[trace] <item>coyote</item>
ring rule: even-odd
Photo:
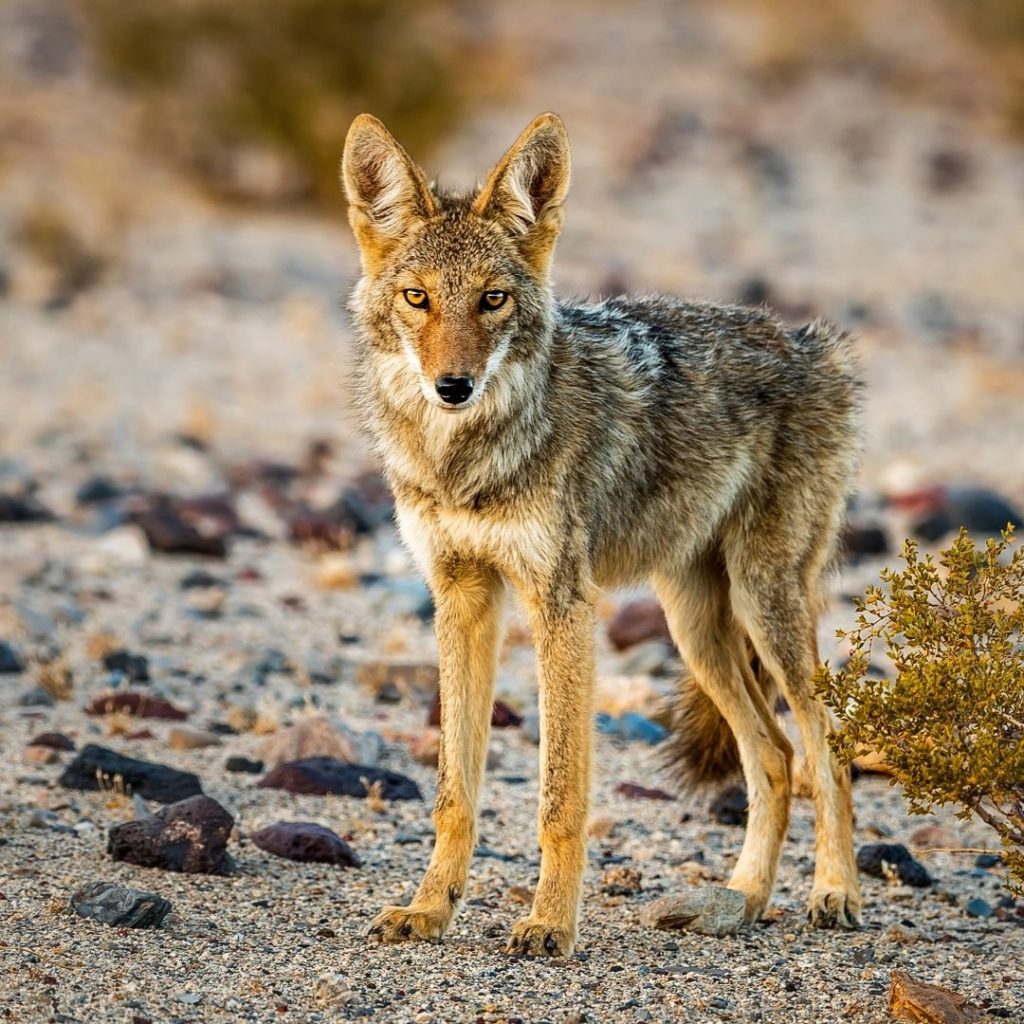
[[[585,864],[594,676],[595,603],[601,588],[650,580],[688,670],[678,698],[676,754],[699,777],[741,764],[749,792],[749,825],[729,886],[745,894],[747,921],[758,919],[770,899],[789,814],[793,749],[774,718],[775,686],[785,694],[800,729],[817,816],[816,863],[808,920],[818,927],[855,927],[860,903],[853,852],[850,777],[829,751],[830,718],[812,691],[823,575],[831,560],[858,457],[858,375],[848,339],[822,321],[789,330],[767,311],[655,297],[564,304],[553,297],[549,274],[570,177],[568,137],[560,118],[548,112],[531,122],[477,190],[454,194],[431,183],[379,120],[364,114],[354,120],[345,143],[341,175],[363,271],[349,304],[357,327],[356,400],[394,493],[398,529],[434,593],[441,676],[441,740],[434,814],[436,841],[428,869],[410,906],[383,908],[370,929],[381,941],[440,940],[464,891],[474,846],[506,584],[519,593],[537,647],[541,722],[540,875],[531,913],[513,926],[507,950],[515,954],[565,956],[574,949]]]

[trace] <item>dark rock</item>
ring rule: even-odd
[[[915,887],[926,887],[932,885],[934,881],[925,868],[910,853],[906,847],[901,844],[870,844],[860,848],[857,853],[857,868],[866,874],[884,879],[888,878],[886,867],[897,872],[900,882]]]
[[[863,524],[849,523],[844,527],[842,542],[842,550],[847,559],[855,561],[861,558],[882,556],[891,553],[887,534],[882,526],[874,524]]]
[[[351,522],[357,533],[368,534],[391,522],[394,514],[394,503],[392,495],[383,477],[378,473],[372,471],[361,474],[343,489],[336,505],[332,508],[332,512],[339,520]]]
[[[659,603],[653,599],[638,599],[626,603],[617,610],[608,625],[607,634],[610,641],[617,650],[621,651],[641,642],[652,639],[670,639],[667,621]]]
[[[120,498],[125,494],[125,490],[108,477],[101,475],[96,475],[83,482],[76,491],[75,498],[76,502],[81,505],[88,505],[99,504]]]
[[[523,725],[523,717],[502,701],[494,701],[492,708],[491,726],[495,728],[517,728]],[[440,691],[436,690],[428,712],[427,721],[427,726],[439,727],[441,718]]]
[[[38,735],[27,745],[32,746],[46,747],[54,750],[65,751],[75,751],[75,744],[71,739],[63,734],[56,732],[47,732]]]
[[[0,493],[0,523],[11,524],[26,524],[48,522],[54,519],[53,514],[32,497],[5,493]]]
[[[106,653],[103,657],[103,663],[105,668],[110,671],[120,672],[132,682],[147,682],[150,678],[148,661],[145,656],[134,654],[125,649],[118,649]]]
[[[929,154],[926,163],[926,181],[931,190],[938,193],[952,192],[970,183],[974,173],[974,164],[968,151],[961,149],[939,148]]]
[[[176,707],[165,699],[134,691],[117,691],[96,697],[84,709],[88,715],[102,715],[121,713],[136,717],[175,721],[186,721],[189,713]]]
[[[94,744],[87,744],[66,768],[59,781],[65,788],[93,791],[112,787],[118,777],[126,790],[148,799],[167,804],[202,793],[200,781],[196,775],[163,765],[124,756],[110,749]]]
[[[517,728],[521,726],[523,722],[523,717],[502,701],[498,700],[493,703],[491,725],[495,728]]]
[[[644,787],[633,783],[621,783],[616,788],[615,792],[620,795],[632,799],[674,800],[675,799],[672,795],[661,789]]]
[[[713,819],[722,825],[737,826],[743,826],[747,823],[748,807],[747,794],[745,788],[739,785],[732,785],[721,790],[710,805],[710,813]]]
[[[1002,857],[998,854],[983,853],[977,856],[975,862],[975,866],[986,870],[999,866],[1002,862]]]
[[[994,911],[991,905],[985,900],[981,898],[972,898],[965,906],[965,911],[968,916],[976,918],[987,918],[992,916]]]
[[[376,782],[381,782],[380,796],[386,800],[422,799],[421,792],[415,782],[402,774],[382,769],[344,762],[328,757],[312,757],[284,763],[273,769],[257,784],[259,788],[283,789],[289,792],[319,795],[336,794],[362,798],[367,795],[368,786]]]
[[[348,512],[343,508],[336,506],[326,510],[316,510],[304,505],[300,505],[290,511],[285,520],[289,537],[294,543],[320,551],[331,550],[345,551],[351,548],[355,543],[357,532],[356,526]]]
[[[261,849],[277,856],[296,861],[328,863],[346,867],[361,867],[359,859],[349,845],[332,831],[318,824],[303,822],[281,822],[264,828],[250,835],[253,843]]]
[[[24,664],[17,651],[9,644],[0,640],[0,675],[11,674],[17,674],[24,671]]]
[[[259,774],[263,772],[264,766],[264,762],[259,760],[253,760],[240,756],[233,756],[228,758],[225,764],[226,771],[236,773],[240,773]]]
[[[131,928],[159,927],[171,909],[171,903],[157,894],[138,890],[104,881],[95,881],[77,890],[70,898],[69,910],[82,917],[95,920],[111,926]]]
[[[151,549],[156,552],[170,554],[191,554],[222,558],[227,555],[227,536],[237,521],[226,520],[223,515],[216,515],[202,504],[202,499],[190,499],[189,503],[169,499],[163,496],[152,496],[139,499],[126,517],[142,529]],[[225,508],[218,508],[218,512],[223,513]]]
[[[212,588],[227,588],[229,583],[225,580],[200,568],[187,574],[179,581],[179,587],[183,590]]]
[[[21,695],[18,699],[18,705],[22,707],[53,707],[55,703],[54,699],[51,693],[42,687],[34,687]]]
[[[120,823],[109,830],[107,850],[115,861],[124,861],[146,867],[157,867],[167,870],[187,873],[228,874],[233,866],[226,852],[226,846],[235,820],[218,802],[205,795],[196,795],[166,806],[149,818]]]

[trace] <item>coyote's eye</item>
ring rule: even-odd
[[[404,289],[403,295],[408,304],[418,309],[425,309],[429,308],[429,301],[426,292],[420,289]]]
[[[508,297],[508,293],[498,290],[486,291],[482,296],[480,306],[481,311],[491,311],[496,310],[504,305]]]

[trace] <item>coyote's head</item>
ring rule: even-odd
[[[454,414],[480,403],[512,351],[549,321],[549,267],[563,219],[562,204],[569,185],[569,149],[564,125],[555,114],[540,115],[523,132],[476,193],[462,196],[439,193],[377,118],[363,114],[355,119],[346,138],[341,177],[349,205],[349,218],[361,252],[363,274],[353,305],[372,345],[396,357],[405,392],[413,382],[429,404]]]

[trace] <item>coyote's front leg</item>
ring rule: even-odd
[[[431,583],[436,605],[435,618],[440,660],[441,735],[434,816],[436,836],[431,862],[412,902],[408,907],[385,907],[374,920],[370,933],[386,943],[414,939],[439,941],[450,923],[456,904],[462,896],[476,840],[476,812],[489,735],[503,584],[496,572],[478,564],[452,560],[436,567]]]
[[[507,951],[531,955],[565,956],[573,951],[577,935],[577,921],[586,856],[585,829],[588,808],[594,667],[594,613],[591,603],[579,599],[562,608],[549,603],[529,609],[538,654],[541,725],[541,782],[539,834],[542,857],[540,878],[530,915],[514,924]]]

